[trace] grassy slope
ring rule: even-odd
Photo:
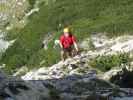
[[[48,6],[44,4],[40,5],[40,11],[29,18],[30,22],[26,25],[24,29],[18,30],[12,30],[12,32],[15,32],[20,34],[17,36],[17,40],[15,44],[7,50],[5,54],[3,54],[3,58],[1,59],[1,63],[6,63],[7,65],[6,69],[5,70],[10,73],[11,73],[15,70],[13,69],[19,68],[24,65],[26,65],[31,68],[39,66],[40,68],[39,64],[44,58],[46,63],[42,64],[46,66],[51,65],[59,60],[59,52],[56,50],[52,48],[52,42],[51,42],[48,50],[44,51],[41,47],[41,42],[45,33],[46,34],[51,31],[57,34],[53,34],[53,39],[58,37],[60,35],[61,31],[61,30],[64,26],[69,25],[72,29],[73,31],[80,41],[87,36],[89,36],[89,33],[98,32],[107,32],[109,36],[115,36],[126,33],[132,33],[133,31],[133,23],[132,25],[133,17],[132,11],[133,7],[133,1],[131,0],[57,0],[56,3],[49,2]],[[63,26],[59,27],[59,25],[60,24]]]

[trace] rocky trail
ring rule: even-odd
[[[91,61],[91,60],[99,55],[108,55],[117,54],[119,52],[128,52],[132,52],[132,51],[133,49],[133,43],[130,41],[133,41],[133,36],[124,36],[114,39],[108,39],[106,36],[100,37],[99,34],[91,36],[91,39],[95,48],[95,50],[87,50],[82,52],[78,55],[72,58],[68,58],[65,62],[61,61],[58,63],[52,66],[47,68],[45,67],[43,67],[37,70],[36,69],[31,71],[22,77],[22,79],[27,80],[37,80],[41,79],[42,80],[46,79],[61,78],[65,76],[76,74],[80,75],[90,73],[96,74],[97,73],[96,70],[89,65],[89,61]],[[108,72],[105,73],[102,78],[104,79],[108,79],[110,75],[121,71],[123,69],[117,68],[115,69],[113,69]],[[80,45],[81,48],[90,48],[88,47],[84,47],[88,45],[89,40],[84,40]],[[131,71],[132,71],[132,68],[128,69]],[[132,53],[131,53],[131,57],[132,55]],[[16,75],[15,73],[14,76]],[[102,40],[102,44],[101,42]],[[119,43],[119,47],[118,45]],[[99,37],[101,38],[98,38]]]

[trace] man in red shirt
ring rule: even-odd
[[[79,50],[78,51],[78,46],[76,42],[76,38],[73,36],[69,30],[69,28],[65,28],[64,31],[63,35],[60,37],[60,45],[62,50],[61,53],[61,59],[64,61],[66,58],[71,57],[72,57],[74,49],[78,52]]]

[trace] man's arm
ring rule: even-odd
[[[74,42],[74,46],[77,52],[79,51],[79,50],[78,46],[76,42]]]
[[[72,38],[74,46],[74,47],[78,53],[79,50],[78,45],[76,41],[76,38],[73,36]]]
[[[62,49],[63,49],[62,40],[63,42],[63,37],[60,37],[59,44],[61,48]]]
[[[60,40],[59,44],[61,48],[62,50],[63,48],[63,47],[61,42]]]

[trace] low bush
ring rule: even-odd
[[[121,64],[129,64],[131,61],[131,57],[130,59],[129,53],[117,53],[119,54],[109,55],[100,55],[95,58],[91,61],[90,60],[90,65],[93,67],[98,68],[100,70],[105,72],[106,71],[110,70],[111,68],[121,66]]]

